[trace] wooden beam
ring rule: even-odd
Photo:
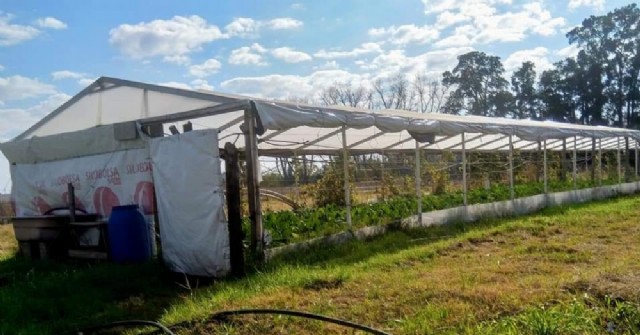
[[[225,171],[227,212],[229,237],[230,255],[231,275],[235,277],[242,277],[245,273],[244,254],[242,225],[241,204],[240,171],[239,156],[237,148],[232,143],[228,142],[224,145],[225,153]]]

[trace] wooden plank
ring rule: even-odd
[[[225,163],[226,185],[226,197],[228,217],[228,223],[230,250],[230,255],[231,275],[237,277],[244,276],[245,270],[243,247],[243,240],[241,208],[240,168],[239,161],[239,156],[237,148],[228,141],[225,145]]]

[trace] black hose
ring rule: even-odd
[[[216,319],[218,320],[223,319],[229,316],[237,315],[258,314],[269,314],[286,315],[311,319],[327,322],[363,331],[377,335],[390,335],[392,334],[363,325],[339,319],[329,317],[321,315],[304,312],[290,310],[270,309],[244,309],[240,310],[233,310],[218,312],[212,315],[210,319]]]
[[[161,324],[157,322],[144,320],[128,320],[124,321],[118,321],[99,326],[95,326],[84,329],[77,332],[77,335],[92,334],[99,330],[109,329],[114,328],[125,326],[150,326],[155,327],[162,331],[165,334],[172,335],[176,335],[170,329]]]
[[[241,315],[285,315],[310,319],[331,323],[377,335],[390,335],[392,334],[363,325],[343,320],[312,313],[298,311],[277,309],[244,309],[240,310],[231,310],[218,312],[211,315],[208,320],[214,320],[221,321],[230,316]],[[77,335],[91,334],[99,330],[114,328],[125,326],[152,326],[157,328],[165,334],[172,335],[176,335],[170,329],[157,322],[142,320],[127,320],[114,322],[107,324],[88,328],[78,331]],[[175,325],[170,328],[176,328],[179,325]]]

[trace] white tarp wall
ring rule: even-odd
[[[147,149],[133,149],[77,158],[31,164],[17,164],[11,166],[12,183],[12,193],[16,206],[16,216],[24,216],[45,214],[50,209],[58,207],[67,207],[70,203],[67,184],[72,183],[75,189],[76,201],[76,207],[90,213],[98,213],[106,217],[110,214],[112,206],[136,204],[147,214],[153,214],[153,182],[151,172],[151,163]]]
[[[156,182],[158,211],[164,261],[173,271],[192,275],[209,276],[221,276],[227,274],[230,270],[229,237],[228,228],[223,209],[223,179],[221,175],[217,131],[213,129],[188,132],[180,135],[170,136],[151,140],[151,154],[153,165],[153,175]]]

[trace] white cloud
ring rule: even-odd
[[[187,17],[175,16],[168,20],[156,20],[149,22],[142,22],[134,25],[128,24],[123,24],[111,30],[109,42],[127,56],[138,59],[159,56],[166,56],[185,55],[195,51],[201,50],[202,46],[213,41],[226,38],[217,26],[208,24],[206,20],[196,15]]]
[[[174,55],[164,56],[163,59],[164,62],[170,63],[182,66],[185,66],[190,64],[191,60],[189,56],[182,54],[180,55]]]
[[[511,4],[513,0],[445,0],[422,0],[425,7],[425,14],[430,14],[459,9],[464,7],[476,10],[477,6],[494,6],[500,4]]]
[[[464,13],[448,11],[448,10],[441,13],[437,15],[436,27],[441,28],[441,29],[467,21],[468,21],[472,18]]]
[[[294,29],[299,28],[303,26],[303,22],[292,18],[278,18],[268,21],[266,24],[267,27],[273,30],[279,30]]]
[[[407,24],[409,25],[393,26],[385,28],[373,28],[368,31],[368,33],[371,37],[378,38],[387,38],[389,42],[400,45],[413,44],[423,44],[434,40],[439,37],[439,31],[437,28],[427,25],[420,27],[413,24]]]
[[[207,80],[201,79],[196,79],[190,82],[192,88],[199,90],[206,90],[210,91],[214,90],[214,86],[210,85]]]
[[[12,24],[11,21],[13,20],[14,16],[10,14],[3,14],[0,11],[0,46],[8,46],[17,44],[34,38],[40,34],[40,30],[37,29],[31,26],[26,25]]]
[[[257,38],[261,29],[265,28],[273,30],[286,30],[299,28],[303,26],[303,22],[292,18],[285,17],[272,19],[273,20],[263,21],[255,20],[251,18],[241,17],[239,18],[235,18],[232,22],[225,26],[226,33],[230,36],[235,36],[243,38]]]
[[[89,74],[76,72],[67,70],[62,70],[60,71],[56,71],[51,73],[53,80],[75,79],[80,86],[87,86],[93,83],[97,78],[92,78]]]
[[[87,75],[84,73],[82,73],[65,70],[60,70],[62,71],[56,71],[51,73],[51,77],[52,76],[54,80],[71,79],[78,79],[83,78]]]
[[[566,20],[562,17],[553,17],[550,11],[544,8],[541,2],[536,1],[524,4],[515,11],[499,12],[494,5],[506,2],[501,0],[465,0],[459,7],[445,8],[452,11],[439,14],[450,13],[450,18],[441,24],[447,24],[455,26],[453,34],[435,42],[434,46],[441,47],[461,46],[497,42],[516,42],[524,40],[528,35],[535,34],[542,36],[551,36],[566,28]]]
[[[591,7],[595,9],[601,10],[604,9],[605,0],[570,0],[568,4],[568,8],[572,10],[576,9],[580,7]]]
[[[7,77],[0,77],[0,102],[4,102],[14,100],[21,100],[40,96],[44,95],[48,95],[56,93],[54,86],[42,82],[37,79],[34,79],[18,75]]]
[[[48,96],[45,100],[41,101],[35,105],[27,108],[10,108],[4,109],[0,108],[0,119],[5,120],[11,120],[11,122],[4,122],[0,123],[0,141],[8,140],[18,135],[29,127],[34,124],[47,114],[51,112],[72,97],[63,93],[55,92]]]
[[[373,78],[386,78],[394,76],[400,73],[405,75],[408,78],[412,78],[418,74],[426,74],[430,76],[440,76],[444,71],[449,70],[457,63],[457,56],[475,50],[470,47],[461,47],[457,48],[451,48],[432,51],[427,52],[413,56],[407,56],[404,50],[399,49],[386,52],[377,56],[370,60],[360,60],[356,63],[361,69],[374,74]]]
[[[382,49],[379,43],[369,42],[371,43],[365,43],[360,46],[349,51],[332,50],[328,50],[322,49],[315,53],[314,57],[325,59],[335,59],[342,58],[357,57],[365,54],[374,53],[381,53]]]
[[[253,38],[257,37],[261,23],[251,18],[242,18],[235,18],[232,22],[225,26],[225,31],[231,36],[236,36],[244,38]]]
[[[172,81],[168,81],[170,82],[164,82],[158,83],[158,85],[163,86],[171,87],[175,88],[191,90],[192,88],[189,84],[178,82]]]
[[[331,61],[327,61],[323,64],[318,66],[313,67],[314,70],[335,70],[340,68],[340,65],[335,61],[337,60],[329,60]]]
[[[355,86],[362,85],[367,86],[369,82],[367,75],[354,74],[343,70],[324,70],[320,71],[316,71],[307,76],[274,74],[260,77],[240,77],[225,81],[221,83],[221,87],[235,93],[275,99],[286,99],[294,97],[306,97],[311,96],[324,89],[336,83],[341,83],[350,84]]]
[[[207,60],[203,64],[191,65],[189,68],[189,72],[192,76],[201,77],[206,77],[214,74],[218,72],[221,68],[222,64],[217,60],[212,58]]]
[[[544,47],[537,47],[532,49],[521,50],[514,52],[505,59],[503,63],[505,70],[507,73],[506,78],[510,77],[512,72],[513,72],[520,68],[523,62],[530,61],[535,64],[535,69],[538,74],[545,70],[550,69],[552,65],[548,58],[549,50]]]
[[[158,83],[158,85],[176,88],[190,90],[212,90],[215,88],[207,82],[209,81],[199,78],[193,80],[189,83],[178,82],[174,81],[164,82]]]
[[[580,49],[577,44],[573,43],[575,44],[570,44],[569,46],[562,48],[556,51],[555,54],[564,58],[572,57],[576,57],[579,53]]]
[[[252,65],[263,66],[267,65],[263,58],[262,54],[266,53],[268,50],[257,43],[255,43],[252,45],[239,48],[232,51],[229,57],[228,61],[230,64],[243,65]]]
[[[291,9],[298,10],[304,10],[307,8],[303,5],[305,4],[299,3],[293,3],[290,7]]]
[[[78,84],[81,86],[88,86],[90,85],[98,79],[99,78],[94,78],[84,77],[86,78],[81,78],[78,80]]]
[[[297,51],[291,48],[287,47],[282,47],[271,50],[271,54],[275,57],[288,63],[298,63],[306,61],[311,61],[312,57],[308,54],[300,51]]]
[[[40,18],[35,21],[35,24],[42,28],[46,28],[50,29],[59,30],[65,29],[67,28],[67,24],[55,18],[51,17],[46,17],[44,18]]]

